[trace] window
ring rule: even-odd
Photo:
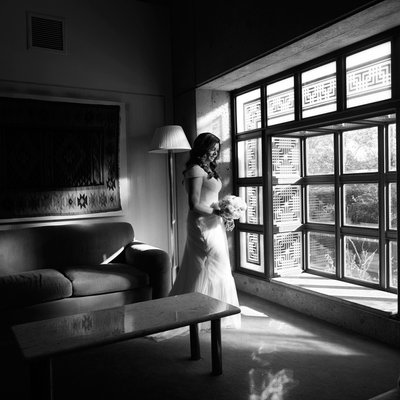
[[[342,135],[343,149],[343,173],[378,172],[378,134],[377,127],[373,127],[371,128],[348,131],[344,131]]]
[[[236,98],[236,103],[237,129],[239,132],[253,130],[261,127],[261,108],[260,93],[260,89],[257,89],[250,92],[241,95]]]
[[[307,221],[312,223],[323,224],[335,224],[335,186],[331,184],[314,184],[312,185],[307,185],[306,187],[307,193],[306,197],[307,211]]]
[[[308,248],[308,269],[312,271],[312,270],[334,275],[336,272],[336,246],[335,235],[330,233],[312,232],[308,232],[307,242]]]
[[[302,86],[302,114],[303,118],[336,111],[336,62],[332,62],[323,66],[301,73]]]
[[[244,223],[253,224],[263,224],[263,209],[262,205],[263,203],[262,186],[248,186],[244,187],[239,187],[239,196],[244,199],[247,204],[247,209],[243,217],[239,220]]]
[[[273,125],[294,120],[294,78],[290,77],[268,85],[266,86],[267,96],[267,105],[268,125]]]
[[[391,98],[391,43],[387,42],[356,53],[346,58],[347,107],[353,107]]]
[[[240,244],[241,248],[240,255],[240,266],[249,270],[261,273],[265,272],[264,271],[264,256],[263,235],[253,232],[240,232]]]
[[[235,191],[248,203],[248,210],[238,223],[236,233],[239,269],[247,273],[266,278],[291,274],[303,271],[396,293],[398,287],[397,208],[397,167],[396,126],[400,99],[392,98],[391,63],[391,40],[378,44],[365,45],[332,56],[325,62],[317,61],[315,66],[300,67],[283,79],[270,78],[260,83],[252,90],[242,93],[238,90],[232,94],[236,117],[234,132],[235,154]]]
[[[309,137],[306,143],[306,174],[311,176],[312,175],[330,175],[334,173],[334,137],[332,133],[328,135],[323,135],[313,137]]]
[[[253,139],[242,141],[238,143],[238,174],[240,178],[260,177],[262,174],[262,158],[261,139],[260,138],[256,139]]]
[[[242,227],[239,240],[240,244],[240,251],[239,264],[241,268],[251,271],[255,273],[264,274],[265,270],[264,245],[264,236],[263,232],[264,216],[264,211],[262,161],[262,144],[261,137],[255,137],[237,142],[237,173],[239,180],[238,192],[240,197],[245,200],[248,206],[245,215],[241,218],[239,222]]]

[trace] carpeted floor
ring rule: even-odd
[[[243,327],[239,330],[222,330],[223,376],[211,376],[210,334],[203,331],[200,336],[202,357],[198,362],[189,360],[190,349],[188,336],[180,336],[159,343],[147,338],[133,340],[58,358],[55,362],[55,400],[126,400],[339,400],[366,400],[393,387],[400,372],[400,352],[385,345],[335,327],[246,294],[240,294]],[[0,392],[0,400],[29,400],[26,369],[15,356],[10,360],[2,356],[3,371]]]

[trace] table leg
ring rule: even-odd
[[[29,366],[30,370],[30,384],[31,400],[54,400],[53,383],[53,374],[52,359],[48,357],[47,359],[32,361]]]
[[[211,320],[211,339],[212,361],[212,375],[222,375],[222,359],[221,336],[221,319]]]
[[[191,355],[191,359],[194,360],[198,360],[201,358],[200,353],[200,346],[199,337],[198,324],[192,324],[194,325],[190,325],[190,337]]]

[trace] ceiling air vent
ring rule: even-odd
[[[59,53],[65,53],[65,32],[64,19],[55,17],[51,17],[28,13],[28,47],[31,48],[48,50]]]

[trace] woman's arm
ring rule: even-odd
[[[188,179],[188,196],[189,206],[190,210],[194,211],[202,215],[206,215],[217,214],[219,210],[216,210],[209,206],[200,203],[201,191],[203,181],[203,177],[196,177]]]

